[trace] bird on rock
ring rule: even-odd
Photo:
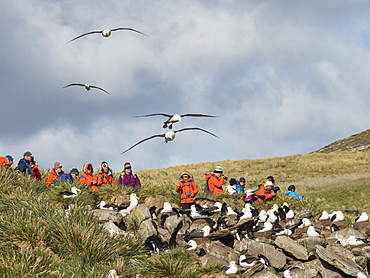
[[[355,220],[355,222],[365,222],[369,221],[369,218],[367,213],[366,212],[362,212],[360,216],[358,216]]]
[[[139,199],[135,193],[131,193],[130,196],[130,200],[129,200],[125,202],[118,206],[120,207],[118,208],[120,213],[125,216],[129,214],[134,209],[135,209],[138,204],[138,199]]]
[[[59,195],[64,198],[70,198],[77,197],[78,195],[78,191],[82,191],[81,190],[75,187],[73,187],[72,186],[71,191],[68,191],[60,192]]]
[[[226,266],[221,269],[225,270],[225,274],[229,275],[230,274],[236,274],[238,272],[238,268],[235,261],[231,261],[229,264],[229,266]]]
[[[66,88],[72,86],[81,86],[85,87],[86,90],[89,91],[93,88],[98,89],[108,94],[110,94],[109,92],[100,87],[92,85],[86,84],[76,83],[72,83],[70,84],[65,86],[62,88]]]
[[[113,31],[122,30],[126,30],[136,32],[141,34],[147,36],[147,35],[137,30],[130,28],[123,27],[119,27],[119,28],[110,29],[106,29],[98,31],[94,31],[88,32],[78,36],[67,42],[68,43],[80,38],[84,36],[97,33],[101,33],[103,37],[109,37]]]
[[[320,237],[320,233],[319,232],[315,230],[315,229],[312,225],[308,227],[307,231],[307,235],[310,237]]]
[[[218,138],[218,136],[208,131],[201,128],[197,128],[196,127],[192,128],[185,128],[175,131],[170,130],[163,134],[161,134],[153,135],[140,141],[129,148],[121,153],[121,154],[125,153],[133,148],[138,145],[144,142],[145,141],[158,137],[164,137],[166,143],[175,139],[175,134],[178,132],[180,132],[188,130],[199,130],[209,134],[213,136]]]
[[[192,117],[218,117],[216,116],[201,114],[181,114],[183,115],[176,114],[172,115],[163,113],[156,113],[152,114],[137,116],[134,117],[142,117],[157,116],[159,115],[164,116],[169,118],[164,122],[163,128],[167,128],[172,129],[172,125],[177,122],[183,123],[182,122],[182,118],[185,117],[191,116]]]
[[[99,204],[99,208],[102,209],[117,210],[119,209],[119,206],[114,204],[108,204],[104,201],[101,201]]]
[[[323,211],[320,217],[319,216],[319,220],[326,220],[330,219],[330,217],[327,211]]]

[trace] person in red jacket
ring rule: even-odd
[[[223,188],[224,187],[222,187],[225,180],[227,180],[227,177],[223,175],[222,167],[219,165],[217,165],[214,171],[214,173],[208,180],[208,187],[210,191],[211,191],[213,195],[218,195],[216,194],[224,193]]]
[[[180,181],[177,185],[175,189],[175,191],[181,193],[180,197],[181,199],[181,205],[183,210],[189,210],[191,205],[194,204],[194,199],[195,195],[199,192],[199,189],[195,181],[193,181],[193,177],[190,173],[189,171],[184,171],[180,176]]]
[[[54,181],[59,175],[64,174],[64,173],[62,169],[63,165],[61,164],[63,163],[57,162],[54,163],[54,168],[51,169],[46,181],[46,186],[49,187],[53,185]]]
[[[6,157],[0,157],[0,165],[1,167],[10,168],[13,164],[14,160],[12,156],[8,155],[4,156]]]
[[[109,168],[107,162],[103,161],[101,164],[100,172],[99,173],[97,178],[99,183],[101,186],[108,185],[114,185],[115,183],[115,179],[114,179],[112,170]]]
[[[91,163],[87,163],[83,165],[83,172],[80,177],[80,182],[84,184],[89,185],[94,192],[98,192],[99,183],[96,177],[93,176],[93,166]]]
[[[30,164],[34,178],[37,180],[41,181],[42,179],[41,173],[40,173],[37,162],[35,161],[33,155],[31,158]]]

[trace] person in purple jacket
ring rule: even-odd
[[[137,174],[132,173],[132,168],[130,162],[126,162],[124,165],[124,169],[122,174],[119,177],[118,181],[118,185],[125,186],[131,186],[137,188],[141,188],[141,183],[139,178],[137,175]]]

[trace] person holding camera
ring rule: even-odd
[[[195,195],[199,192],[199,189],[197,185],[193,180],[193,176],[191,175],[189,171],[183,171],[181,175],[180,176],[180,181],[177,185],[175,189],[175,191],[181,193],[180,197],[181,199],[181,205],[183,210],[190,210],[191,205],[195,204],[194,203],[194,199]]]
[[[216,195],[220,193],[224,193],[223,187],[224,181],[228,179],[227,177],[223,175],[222,167],[219,165],[217,165],[214,171],[214,174],[209,178],[208,183],[208,187],[210,191],[211,191],[213,195]]]

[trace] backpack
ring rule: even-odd
[[[213,175],[215,173],[211,172],[206,172],[205,175],[206,182],[204,187],[204,191],[205,195],[211,195],[212,193],[213,192],[209,190],[208,183],[209,180]]]

